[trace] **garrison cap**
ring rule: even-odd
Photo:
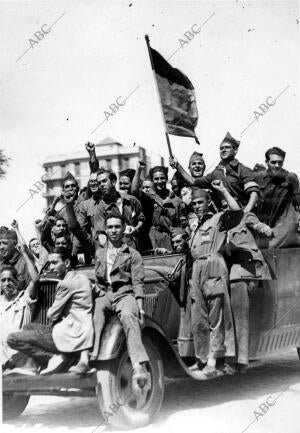
[[[63,179],[63,186],[65,182],[69,180],[74,181],[77,185],[78,187],[78,183],[76,179],[73,175],[73,174],[68,171]]]
[[[231,144],[235,149],[238,149],[240,144],[240,141],[239,141],[232,137],[230,133],[228,131],[226,135],[224,138],[225,139],[223,139],[221,144],[225,142],[227,142]]]
[[[190,157],[189,162],[189,164],[190,166],[191,162],[198,160],[203,160],[203,154],[198,152],[194,151]]]
[[[210,198],[208,191],[197,187],[193,187],[191,188],[192,192],[192,200],[196,199],[197,198],[204,197],[208,199]]]
[[[17,242],[18,240],[16,232],[13,230],[8,229],[8,230],[4,232],[5,231],[1,232],[0,236],[2,239],[13,240]]]

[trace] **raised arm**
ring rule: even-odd
[[[229,192],[224,186],[223,182],[220,180],[214,180],[213,182],[212,180],[211,186],[216,190],[220,192],[226,201],[228,205],[230,210],[238,211],[242,209],[240,207],[238,204],[231,194]]]
[[[139,197],[141,193],[140,191],[140,187],[141,175],[143,171],[144,171],[146,166],[144,162],[143,161],[139,161],[135,174],[132,181],[131,190],[131,194],[137,197]]]
[[[97,171],[99,168],[99,162],[96,156],[95,146],[93,143],[87,142],[85,145],[86,149],[89,154],[89,160],[90,172],[93,173],[97,172]]]
[[[178,161],[175,157],[170,157],[169,160],[170,166],[178,171],[184,180],[189,186],[193,186],[195,183],[195,182],[191,175],[189,175]]]
[[[39,276],[35,266],[29,254],[28,248],[24,239],[19,230],[18,224],[16,220],[13,220],[12,225],[12,227],[15,231],[17,235],[19,244],[20,244],[21,253],[25,261],[26,267],[31,280],[27,289],[28,291],[29,296],[32,300],[36,298],[37,285],[39,280]]]

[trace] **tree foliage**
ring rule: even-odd
[[[6,174],[6,167],[8,167],[9,163],[9,158],[4,154],[3,150],[0,149],[0,179],[4,178]]]

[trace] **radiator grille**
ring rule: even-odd
[[[152,318],[154,315],[156,309],[158,297],[157,294],[147,294],[145,297],[144,303],[144,307],[146,315]]]
[[[56,285],[57,287],[57,281],[46,281],[41,283],[38,293],[38,298],[32,321],[36,323],[44,324],[45,325],[49,324],[47,317],[47,312],[53,303],[55,295]]]

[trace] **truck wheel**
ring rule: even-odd
[[[134,395],[131,388],[132,372],[132,368],[125,342],[119,357],[115,359],[101,364],[101,368],[97,372],[97,378],[98,384],[96,390],[101,413],[104,419],[102,425],[110,425],[115,428],[134,428],[143,426],[149,423],[158,412],[162,404],[164,393],[164,374],[163,363],[160,355],[150,338],[145,337],[143,342],[149,358],[149,363],[147,363],[148,379],[148,383],[143,390],[138,396]]]
[[[300,347],[298,347],[297,350],[298,356],[300,360]]]
[[[30,396],[31,395],[23,395],[14,393],[4,392],[3,395],[3,421],[16,418],[23,413],[28,403]]]

